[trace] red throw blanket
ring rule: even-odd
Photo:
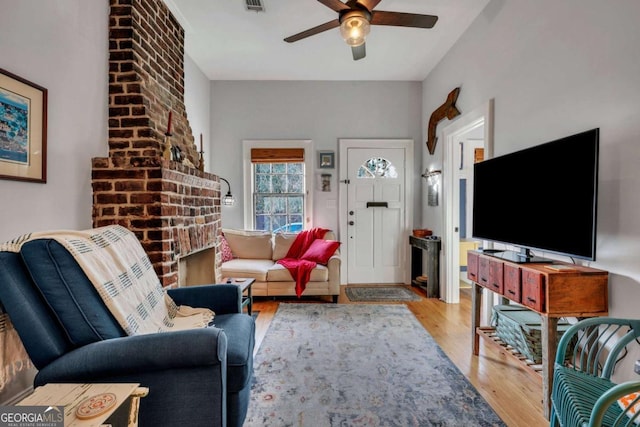
[[[309,281],[312,270],[316,267],[317,262],[305,260],[300,258],[307,250],[316,239],[322,239],[328,230],[321,228],[314,228],[314,229],[302,231],[296,237],[285,257],[276,262],[282,265],[289,271],[296,283],[295,289],[297,297],[300,298],[306,287],[306,285]]]

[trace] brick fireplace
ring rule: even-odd
[[[109,157],[92,159],[93,227],[120,224],[133,231],[142,243],[164,287],[189,286],[188,276],[197,276],[200,281],[218,282],[221,260],[217,246],[221,226],[220,211],[220,183],[217,176],[199,170],[200,158],[187,117],[184,102],[184,31],[161,0],[111,0],[109,31]],[[183,159],[173,160],[166,158],[166,141],[173,147],[178,147],[183,155]],[[186,274],[185,269],[198,269],[198,275]],[[188,262],[192,257],[197,260],[195,267]]]

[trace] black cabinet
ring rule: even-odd
[[[416,285],[425,290],[428,298],[437,298],[440,296],[439,287],[439,262],[441,246],[441,239],[436,237],[419,238],[414,236],[409,236],[409,242],[411,246],[411,273],[412,285]],[[422,275],[427,275],[427,284],[416,281],[416,278]],[[425,262],[426,265],[423,266],[423,253],[426,253]]]

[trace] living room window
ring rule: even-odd
[[[293,232],[303,230],[304,206],[304,163],[299,162],[295,163],[253,163],[254,189],[253,204],[255,228],[259,230]]]
[[[312,169],[311,141],[306,140],[268,141],[261,140],[251,141],[243,141],[245,164],[244,172],[245,188],[245,221],[245,228],[278,232],[297,232],[309,227],[311,223],[310,212],[312,212],[308,186],[312,183],[311,177]]]

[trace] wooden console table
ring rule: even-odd
[[[518,264],[500,259],[499,254],[489,255],[476,251],[469,251],[467,276],[473,283],[471,320],[473,355],[479,355],[479,338],[484,335],[488,327],[480,327],[480,314],[482,302],[483,289],[487,288],[509,301],[524,305],[541,315],[542,359],[542,385],[544,413],[548,420],[550,414],[551,395],[553,376],[553,370],[558,340],[557,327],[559,317],[574,317],[579,318],[603,316],[608,315],[608,272],[587,267],[562,263],[547,264],[537,263]],[[568,270],[557,270],[550,268],[557,265],[564,266]]]

